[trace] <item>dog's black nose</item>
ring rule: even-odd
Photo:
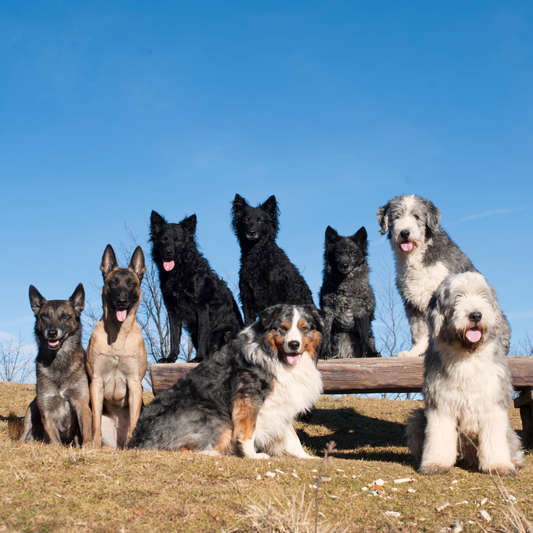
[[[288,344],[289,348],[295,352],[296,351],[297,351],[300,346],[300,343],[297,341],[290,341]]]
[[[344,263],[340,263],[342,264],[340,265],[342,269],[348,269],[349,265],[349,263],[343,262]]]
[[[401,236],[405,239],[407,239],[409,237],[410,233],[410,231],[408,230],[402,230],[400,233]]]
[[[171,256],[172,254],[172,248],[166,248],[164,252],[166,256]]]
[[[481,313],[476,311],[469,314],[469,320],[477,324],[481,320],[482,316],[482,314]]]
[[[255,236],[256,235],[256,231],[254,230],[249,230],[247,233],[247,235],[251,236]]]
[[[54,339],[56,338],[58,333],[57,330],[58,329],[52,328],[50,329],[48,329],[48,338],[50,339]]]
[[[119,298],[117,301],[117,305],[122,308],[125,308],[127,304],[127,299],[125,298]]]

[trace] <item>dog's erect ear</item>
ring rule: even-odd
[[[73,307],[77,317],[79,317],[84,309],[85,295],[83,284],[79,283],[75,290],[69,299],[69,301],[72,306]]]
[[[279,216],[279,211],[277,201],[274,195],[272,195],[260,206],[273,218],[277,218],[278,214]]]
[[[424,198],[424,203],[427,211],[426,220],[426,224],[428,229],[431,233],[435,233],[439,225],[441,218],[441,213],[439,209],[430,201]]]
[[[282,305],[278,304],[265,309],[259,313],[259,319],[261,323],[265,329],[270,329],[270,328],[282,309]]]
[[[167,224],[167,221],[159,214],[153,210],[152,209],[150,220],[150,228],[152,237],[155,237],[156,235],[163,226]]]
[[[366,248],[366,244],[368,243],[368,237],[367,232],[365,227],[363,226],[351,237],[353,241],[361,246]]]
[[[246,200],[238,194],[236,194],[234,200],[233,199],[232,210],[233,218],[236,219],[240,218],[245,207],[249,205]]]
[[[196,231],[197,222],[197,218],[195,214],[192,215],[182,220],[179,224],[186,232],[189,237],[194,238]]]
[[[29,290],[29,294],[30,304],[35,316],[37,316],[43,304],[47,301],[39,292],[33,285],[30,285]]]
[[[377,209],[377,219],[379,224],[381,228],[380,233],[381,235],[385,235],[389,228],[389,202],[387,204]]]
[[[104,281],[111,271],[118,267],[118,265],[114,251],[111,245],[108,244],[104,252],[100,268],[104,279]]]
[[[335,230],[329,226],[327,226],[325,234],[326,242],[333,244],[338,240],[339,236],[336,230]]]
[[[129,267],[137,276],[142,283],[143,277],[146,272],[145,260],[143,252],[140,246],[137,246],[133,254],[130,262]]]

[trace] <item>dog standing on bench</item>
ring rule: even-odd
[[[93,433],[92,442],[93,448],[100,448],[102,444],[114,448],[124,448],[136,425],[142,405],[142,382],[147,366],[147,355],[141,329],[135,317],[141,300],[141,282],[146,270],[144,256],[140,245],[135,249],[128,268],[119,268],[113,248],[109,244],[105,250],[100,268],[104,279],[104,286],[102,291],[103,317],[96,325],[92,334],[87,351],[86,369],[90,379],[90,392],[93,420]]]
[[[10,413],[8,420],[9,435],[15,440],[30,441],[38,440],[55,444],[62,444],[88,445],[91,440],[91,411],[89,405],[89,389],[87,375],[85,369],[85,352],[81,344],[82,326],[80,316],[84,308],[85,295],[83,286],[80,282],[69,300],[46,300],[32,284],[29,289],[30,303],[36,319],[35,326],[35,336],[39,348],[36,360],[37,394],[27,409],[23,427],[15,413]]]

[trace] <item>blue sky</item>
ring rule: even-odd
[[[374,212],[393,196],[412,192],[431,199],[442,211],[442,224],[498,292],[501,305],[511,320],[514,342],[533,331],[532,239],[533,137],[533,4],[527,2],[455,1],[451,2],[337,1],[54,2],[0,1],[0,174],[2,182],[0,292],[0,340],[21,332],[31,345],[33,321],[27,293],[32,283],[49,299],[66,299],[80,281],[85,284],[88,299],[99,305],[100,261],[105,245],[128,241],[125,224],[138,236],[147,254],[148,217],[153,208],[175,223],[187,215],[198,214],[198,243],[216,271],[238,280],[239,248],[229,226],[230,203],[237,192],[256,205],[275,193],[281,208],[280,244],[303,272],[316,297],[321,284],[323,234],[328,224],[347,236],[364,224],[372,242],[370,252],[374,286],[381,266],[393,263],[390,247],[380,235]]]

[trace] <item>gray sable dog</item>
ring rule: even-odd
[[[495,291],[478,272],[469,272],[450,276],[440,284],[429,304],[426,315],[430,331],[430,343],[424,360],[425,370],[423,393],[425,401],[425,409],[415,410],[409,418],[406,432],[411,451],[421,463],[419,472],[423,474],[442,474],[450,470],[456,462],[469,466],[478,466],[482,472],[514,477],[517,468],[524,467],[519,438],[511,427],[508,411],[513,389],[507,357],[506,321],[499,307]]]
[[[381,229],[380,233],[389,237],[396,264],[396,284],[404,303],[405,311],[410,324],[412,340],[411,350],[399,352],[397,357],[416,357],[424,354],[428,346],[429,334],[424,315],[432,295],[439,285],[448,275],[466,272],[477,272],[470,260],[451,239],[440,225],[441,213],[431,201],[416,195],[403,195],[392,199],[377,210],[377,219]],[[509,350],[510,328],[504,316],[504,336],[506,340],[506,354]]]
[[[84,288],[80,282],[69,300],[46,300],[32,284],[29,289],[29,296],[32,309],[36,318],[35,327],[35,335],[39,350],[36,359],[37,392],[36,397],[27,408],[23,427],[14,413],[10,413],[8,421],[9,433],[12,438],[27,441],[39,440],[55,444],[62,444],[88,445],[91,440],[91,411],[89,405],[89,388],[87,375],[85,369],[85,352],[81,344],[82,326],[80,316],[84,308]]]
[[[325,235],[325,242],[323,284],[320,291],[320,305],[326,315],[324,331],[324,337],[321,358],[328,359],[363,357],[379,357],[380,355],[376,350],[371,324],[374,318],[375,300],[374,294],[369,282],[369,269],[367,257],[368,242],[366,229],[362,227],[352,236],[342,237],[328,225]]]

